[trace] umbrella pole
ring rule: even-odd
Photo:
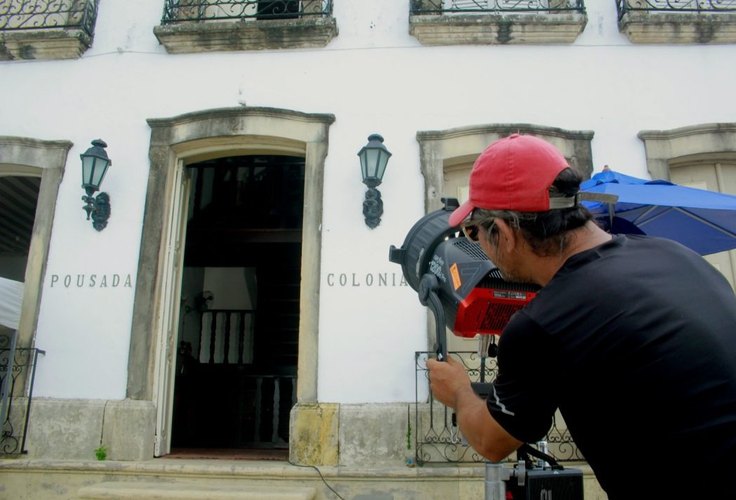
[[[613,227],[614,215],[614,204],[612,203],[608,203],[607,206],[608,206],[609,222],[609,232],[612,232]]]

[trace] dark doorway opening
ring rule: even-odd
[[[28,176],[0,176],[0,291],[4,292],[3,297],[13,297],[14,300],[8,300],[0,304],[0,350],[11,345],[10,338],[14,337],[20,320],[24,282],[33,232],[41,178]],[[0,358],[0,381],[10,372]],[[0,429],[5,423],[0,420]],[[4,415],[9,418],[9,413]]]
[[[0,277],[22,282],[24,280],[35,218],[37,202],[40,189],[41,178],[28,176],[0,176]]]
[[[209,160],[187,166],[192,179],[186,237],[182,286],[182,301],[178,340],[179,350],[176,369],[172,432],[172,455],[187,456],[187,450],[248,450],[288,450],[289,413],[296,400],[302,225],[304,197],[304,158],[274,155],[248,155]]]

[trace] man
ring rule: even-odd
[[[575,442],[610,499],[736,498],[736,382],[736,298],[726,279],[697,254],[673,241],[643,236],[610,235],[596,225],[588,211],[579,205],[576,195],[581,178],[551,144],[531,136],[514,134],[491,144],[477,159],[469,178],[469,199],[450,215],[450,225],[462,227],[467,237],[475,239],[508,281],[535,283],[542,287],[535,299],[513,316],[499,338],[498,373],[486,402],[475,395],[462,365],[454,360],[428,362],[431,390],[436,399],[455,410],[459,428],[473,448],[494,463],[505,458],[524,443],[540,441],[548,431],[555,411],[559,409]]]

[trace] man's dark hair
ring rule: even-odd
[[[576,203],[574,207],[538,212],[523,212],[504,210],[494,210],[476,209],[472,217],[487,230],[490,238],[497,238],[498,234],[493,227],[493,219],[502,219],[512,227],[518,229],[537,255],[542,256],[547,256],[559,254],[565,249],[568,243],[568,232],[584,225],[593,218],[592,214],[584,207]],[[581,174],[572,168],[565,168],[555,179],[550,189],[550,197],[570,197],[578,193],[580,184],[583,179]]]

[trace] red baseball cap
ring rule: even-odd
[[[539,138],[529,135],[513,134],[489,145],[475,161],[469,179],[469,199],[465,202],[450,215],[449,222],[450,226],[456,226],[466,219],[475,208],[494,210],[510,210],[524,212],[541,212],[557,208],[568,208],[574,206],[575,200],[571,197],[549,199],[549,188],[560,172],[569,166],[564,156],[551,144]]]

